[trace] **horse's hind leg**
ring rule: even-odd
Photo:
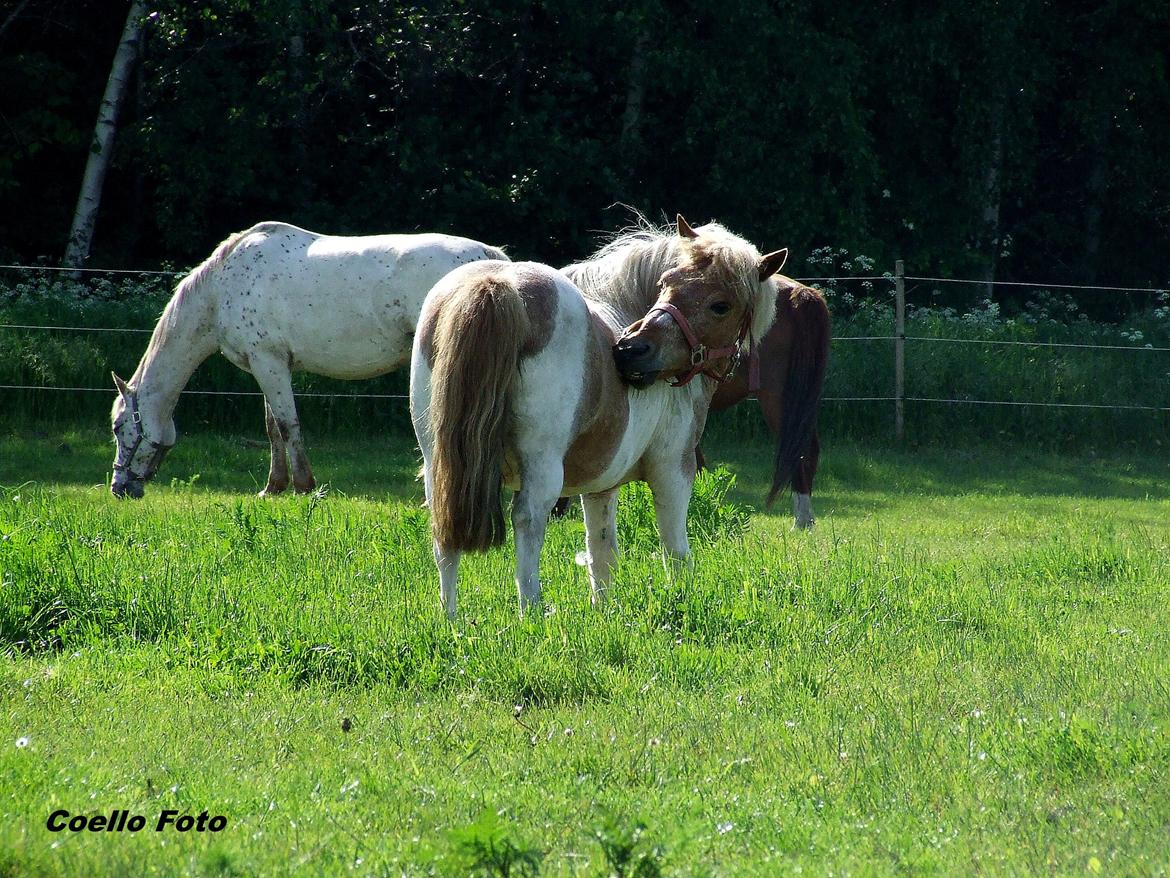
[[[812,486],[819,460],[819,438],[815,429],[807,449],[796,468],[793,481],[793,497],[795,524],[796,529],[811,529],[815,522],[811,501]]]
[[[310,493],[316,486],[305,449],[291,385],[291,375],[287,363],[275,356],[254,354],[250,359],[249,367],[261,388],[280,434],[287,445],[292,471],[293,486],[297,493]]]
[[[289,481],[289,473],[285,442],[286,438],[267,400],[264,402],[267,435],[270,441],[270,449],[271,455],[270,470],[266,487],[260,492],[260,496],[269,496],[281,493],[287,488]]]
[[[461,551],[443,548],[437,541],[432,540],[434,560],[439,573],[441,602],[449,619],[455,619],[457,611],[457,593],[458,571],[461,555]],[[426,504],[431,505],[434,489],[432,462],[433,445],[428,420],[424,417],[415,417],[420,407],[424,412],[429,405],[429,388],[425,397],[427,403],[416,408],[415,404],[418,391],[412,388],[412,417],[423,456],[423,467],[422,471]]]
[[[461,551],[444,549],[435,541],[433,547],[434,558],[439,572],[440,580],[441,600],[445,611],[449,619],[455,619],[457,611],[457,589],[458,571],[461,555]]]
[[[586,528],[587,550],[586,558],[588,566],[591,588],[592,606],[599,607],[604,604],[611,579],[611,570],[617,548],[616,519],[618,488],[602,493],[581,495]]]
[[[539,563],[550,511],[559,497],[563,482],[563,465],[559,458],[525,460],[521,475],[521,490],[514,495],[511,515],[516,545],[516,582],[519,596],[521,615],[541,601],[541,586],[539,578]]]

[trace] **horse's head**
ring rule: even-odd
[[[114,473],[111,483],[111,491],[117,497],[142,498],[144,486],[155,474],[162,460],[174,443],[175,432],[173,422],[147,426],[139,409],[137,391],[133,390],[115,374],[113,378],[118,392],[111,414],[112,428],[117,447],[113,467]]]
[[[754,247],[718,226],[703,226],[696,232],[681,215],[677,216],[677,229],[680,240],[679,261],[659,277],[658,297],[644,317],[627,327],[613,349],[615,363],[624,380],[635,387],[648,387],[659,378],[673,379],[676,385],[685,384],[700,372],[715,377],[727,376],[734,369],[746,339],[748,346],[770,325],[775,298],[765,298],[765,282],[781,268],[787,256],[787,249],[760,256]]]

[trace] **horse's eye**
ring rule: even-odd
[[[715,303],[710,306],[710,309],[715,315],[722,316],[728,313],[732,309],[729,303],[720,301]]]

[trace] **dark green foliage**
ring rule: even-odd
[[[98,227],[94,264],[193,263],[232,231],[272,217],[338,233],[433,229],[489,238],[522,257],[564,264],[592,249],[595,229],[611,229],[625,221],[614,201],[698,220],[717,217],[765,247],[790,246],[793,273],[811,273],[813,249],[830,242],[871,254],[884,266],[899,256],[921,273],[1158,285],[1170,278],[1170,254],[1149,242],[1166,239],[1170,172],[1160,146],[1170,138],[1164,45],[1170,42],[1170,10],[1151,0],[1082,10],[1043,2],[942,4],[928,10],[907,6],[737,0],[720,4],[637,2],[393,2],[165,0],[150,5],[141,66],[128,98]],[[0,131],[0,257],[29,259],[61,253],[99,98],[121,24],[104,3],[31,0],[0,35],[0,83],[5,124]]]

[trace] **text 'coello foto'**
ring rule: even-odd
[[[147,816],[137,814],[132,815],[128,810],[116,809],[108,814],[81,814],[71,815],[68,810],[60,809],[51,813],[45,825],[50,832],[138,832],[148,827]],[[181,832],[220,832],[227,826],[227,818],[222,815],[210,816],[205,810],[196,816],[169,809],[161,812],[153,823],[154,832],[170,830]]]

